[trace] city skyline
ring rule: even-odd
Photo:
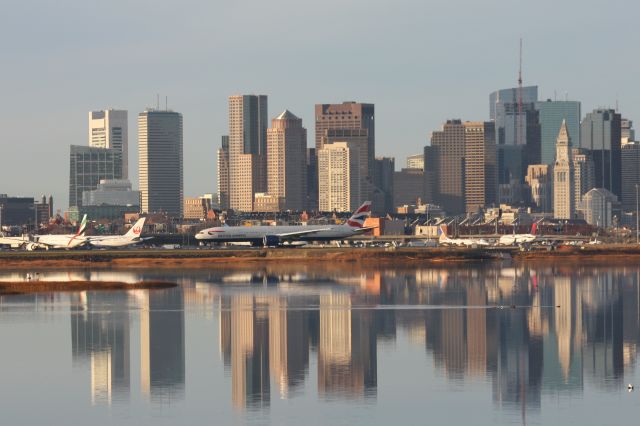
[[[253,5],[262,13],[252,13],[252,21],[274,18],[286,32],[299,35],[286,54],[277,53],[278,60],[264,60],[260,73],[250,64],[271,54],[264,46],[279,42],[285,32],[268,33],[259,45],[251,42],[250,33],[224,44],[220,42],[251,5],[207,5],[192,1],[188,6],[163,6],[151,16],[138,5],[127,5],[127,15],[113,9],[94,14],[91,5],[68,16],[45,4],[35,12],[24,5],[13,6],[0,33],[15,42],[8,51],[6,78],[16,83],[7,88],[1,110],[7,143],[3,144],[3,156],[30,160],[35,168],[48,170],[47,182],[35,178],[9,179],[20,172],[17,163],[5,166],[0,176],[8,185],[4,192],[20,195],[53,194],[57,200],[65,200],[66,169],[54,165],[64,164],[68,144],[85,144],[87,111],[111,107],[126,109],[133,115],[156,103],[156,94],[168,95],[169,107],[183,112],[185,119],[185,194],[192,195],[215,191],[215,152],[226,129],[226,97],[234,93],[265,93],[270,96],[270,111],[289,109],[311,125],[315,103],[354,100],[376,104],[378,118],[376,155],[404,158],[420,150],[433,130],[448,118],[488,119],[486,96],[493,91],[516,85],[519,37],[524,39],[523,84],[539,86],[540,99],[565,98],[582,101],[582,112],[618,103],[624,117],[638,120],[638,95],[633,89],[633,75],[629,71],[628,52],[632,51],[633,5],[624,5],[628,13],[620,14],[618,8],[575,8],[575,4],[553,4],[553,15],[543,3],[536,8],[495,1],[479,9],[474,2],[435,5],[407,1],[390,11],[381,3],[352,3],[337,21],[332,21],[333,32],[324,31],[329,10],[299,10],[300,20],[287,20],[265,5]],[[474,59],[474,67],[461,66],[462,59],[450,53],[456,49],[478,49],[490,46],[500,54]],[[459,17],[463,32],[448,44],[439,42],[448,29],[439,17],[455,12]],[[334,79],[332,63],[316,61],[329,51],[345,66],[367,71]],[[387,34],[382,42],[362,43],[352,34]],[[95,20],[120,24],[118,34],[105,33]],[[19,24],[26,19],[38,23],[37,39]],[[577,14],[582,26],[573,26],[570,35],[563,16]],[[165,29],[178,18],[188,30],[179,34]],[[367,15],[356,23],[349,19],[349,12],[365,8]],[[49,113],[34,126],[33,105]],[[592,32],[591,21],[610,35],[605,39]],[[486,21],[500,19],[500,28],[487,28]],[[136,138],[135,123],[128,123],[131,142]],[[131,181],[137,189],[137,170],[130,168]],[[130,165],[138,163],[134,149],[130,147]],[[100,55],[89,55],[97,45],[103,47]],[[526,12],[531,19],[513,19]],[[351,54],[356,47],[361,52],[357,57]],[[587,59],[599,53],[598,62]],[[290,2],[282,1],[277,4],[286,8]],[[616,78],[601,78],[608,72]],[[73,35],[82,32],[82,41]]]

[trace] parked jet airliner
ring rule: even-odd
[[[146,217],[142,217],[131,227],[126,234],[122,235],[86,236],[87,241],[92,247],[105,248],[110,248],[123,247],[137,244],[150,238],[141,238],[141,234],[145,223]]]
[[[338,225],[280,226],[237,226],[233,227],[225,226],[205,229],[196,234],[196,240],[219,243],[226,242],[247,242],[253,245],[276,246],[286,242],[305,241],[323,241],[342,240],[360,234],[374,228],[364,228],[364,220],[371,215],[371,202],[366,200],[344,224]]]

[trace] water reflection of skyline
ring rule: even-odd
[[[495,405],[508,409],[540,410],[543,395],[582,394],[586,383],[602,390],[620,389],[625,372],[635,367],[640,322],[638,268],[563,268],[559,267],[499,268],[487,266],[450,269],[393,269],[374,271],[311,270],[295,273],[280,267],[254,271],[195,271],[177,276],[182,288],[158,292],[71,294],[70,299],[72,359],[76,366],[90,370],[91,401],[98,405],[131,398],[132,354],[140,352],[140,393],[152,401],[169,402],[184,398],[187,372],[186,353],[204,342],[185,342],[185,310],[199,308],[217,324],[219,341],[218,348],[230,381],[229,396],[236,409],[266,409],[274,398],[292,398],[314,381],[318,399],[377,399],[378,388],[378,349],[404,335],[414,349],[421,346],[438,374],[454,384],[479,379],[487,383]],[[395,305],[503,306],[507,309],[375,309]],[[21,300],[28,304],[33,296],[1,298],[0,313]],[[511,309],[510,305],[532,307]]]

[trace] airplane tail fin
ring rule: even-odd
[[[86,230],[87,222],[87,217],[86,213],[83,217],[78,229],[76,233],[76,236],[79,236],[84,234]]]
[[[135,238],[140,237],[143,229],[146,218],[147,217],[142,217],[133,225],[125,235],[126,237]]]
[[[531,229],[531,233],[532,235],[536,235],[537,229],[537,224],[535,221],[532,225]]]
[[[365,201],[352,215],[347,221],[347,226],[354,228],[362,228],[366,219],[371,215],[371,201]]]
[[[448,238],[447,231],[447,225],[443,224],[444,225],[440,225],[438,232],[440,241],[441,240],[445,240]]]

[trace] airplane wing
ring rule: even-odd
[[[355,228],[352,230],[356,233],[362,233],[378,228],[378,226],[373,226],[371,227],[367,227]]]
[[[322,228],[318,229],[299,231],[294,231],[294,232],[275,234],[279,237],[284,238],[295,237],[316,233],[322,231],[328,231],[332,229],[330,228]]]

